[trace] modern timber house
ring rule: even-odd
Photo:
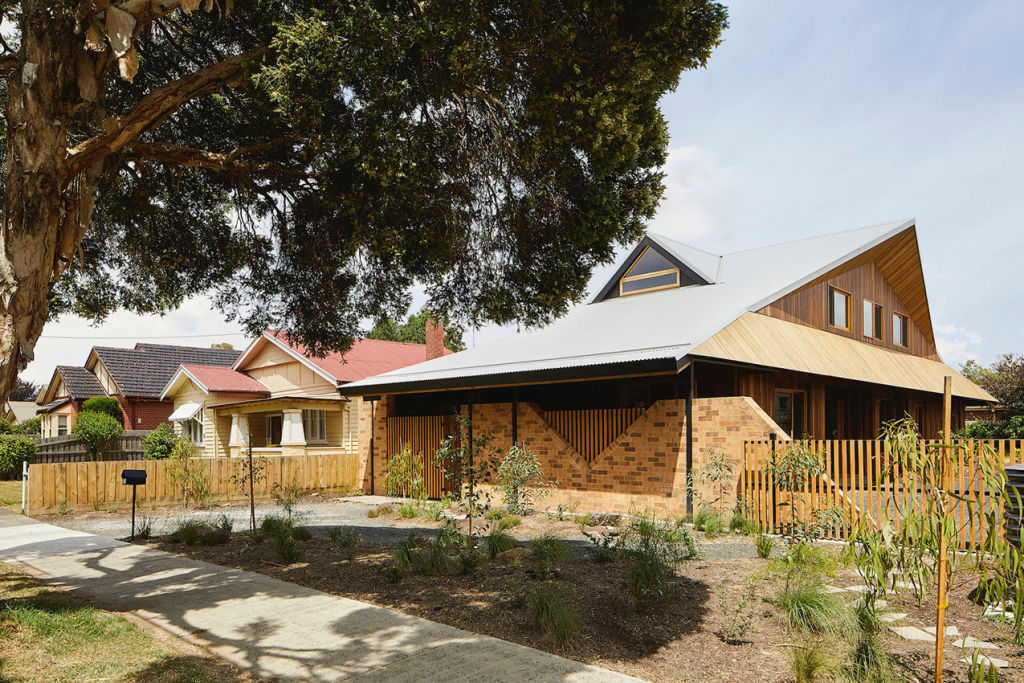
[[[428,454],[453,426],[452,414],[471,415],[474,429],[493,431],[499,450],[520,442],[539,455],[546,475],[558,481],[558,496],[587,509],[626,509],[633,504],[676,513],[683,512],[687,469],[697,472],[708,455],[718,451],[738,463],[746,440],[810,436],[817,439],[876,439],[885,422],[909,414],[925,437],[935,437],[940,428],[944,376],[953,376],[953,425],[962,425],[966,406],[991,403],[995,399],[948,366],[938,357],[914,223],[911,219],[722,255],[712,254],[654,234],[643,238],[589,303],[547,327],[485,346],[346,384],[339,393],[375,401],[373,477],[368,486],[380,492],[386,457],[406,442]],[[430,495],[440,494],[438,478],[427,476]]]
[[[291,341],[286,333],[268,329],[239,354],[230,368],[181,364],[163,387],[160,397],[174,407],[169,417],[177,433],[195,442],[199,456],[211,457],[238,456],[250,448],[258,455],[327,455],[358,452],[362,432],[368,432],[370,407],[359,399],[340,396],[339,388],[350,382],[425,361],[432,352],[444,354],[440,328],[428,329],[427,345],[360,338],[345,354],[332,353],[320,358],[312,355],[301,345]]]

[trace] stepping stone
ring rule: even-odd
[[[825,592],[830,594],[839,593],[845,592],[844,589],[829,585],[825,585],[824,588]]]
[[[868,587],[864,585],[856,585],[852,586],[848,586],[843,589],[848,592],[853,592],[864,593],[868,592]]]
[[[919,628],[912,626],[889,626],[890,630],[907,640],[930,642],[934,642],[934,634],[929,634]]]
[[[890,623],[904,619],[908,616],[906,613],[881,613],[878,618],[881,622],[886,623]]]
[[[961,639],[953,643],[953,646],[969,650],[982,649],[998,649],[998,647],[991,643],[979,640],[971,636],[966,636]]]
[[[990,658],[979,654],[977,661],[983,665],[990,665],[995,666],[997,669],[1006,668],[1010,665],[1007,661],[995,658]],[[971,658],[963,658],[958,661],[971,665]]]
[[[883,599],[879,599],[875,600],[875,607],[878,608],[886,608],[888,605],[887,601]]]
[[[983,613],[983,617],[990,618],[1002,618],[1011,620],[1015,617],[1013,611],[1010,609],[1000,608],[997,604],[992,604],[987,606]]]
[[[945,637],[957,636],[961,635],[957,627],[955,626],[945,626]],[[923,630],[933,636],[936,634],[936,627],[925,627]]]

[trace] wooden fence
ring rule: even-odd
[[[764,470],[776,452],[789,447],[789,442],[747,441],[744,445],[744,466],[740,474],[738,486],[741,499],[761,529],[779,532],[795,520],[800,524],[811,524],[822,511],[834,508],[842,512],[841,521],[821,528],[826,539],[846,540],[855,524],[863,518],[876,525],[884,518],[899,523],[896,501],[922,501],[921,491],[910,489],[907,473],[889,467],[891,460],[886,444],[876,440],[809,441],[813,453],[818,454],[823,471],[822,475],[809,477],[797,490],[792,492],[779,489]],[[954,514],[957,520],[966,526],[959,545],[965,548],[982,541],[986,532],[983,512],[988,509],[991,493],[973,484],[977,468],[974,458],[979,446],[991,447],[1004,466],[1021,463],[1024,439],[957,442],[957,461],[949,476],[954,491],[967,500],[955,503]],[[941,442],[922,440],[921,447],[929,447]]]
[[[444,473],[435,461],[435,455],[443,439],[457,432],[453,416],[432,416],[392,417],[387,418],[387,440],[386,461],[390,461],[391,457],[400,453],[407,445],[413,454],[423,458],[424,478],[427,498],[442,498],[451,488],[450,483],[445,478]]]
[[[169,475],[170,460],[129,460],[29,465],[28,514],[44,514],[57,512],[63,504],[73,509],[86,509],[130,503],[133,487],[121,485],[122,469],[143,469],[147,471],[147,484],[138,487],[137,497],[140,508],[180,503],[181,497]],[[291,456],[261,456],[254,459],[266,462],[265,477],[255,487],[256,498],[270,498],[278,485],[296,485],[301,491],[352,490],[359,487],[359,455],[353,451],[330,454]],[[195,458],[189,461],[191,467],[203,467],[209,475],[210,495],[213,501],[222,502],[248,499],[231,480],[241,458],[218,458]]]
[[[561,435],[590,464],[633,423],[644,412],[644,408],[623,408],[621,409],[592,409],[545,411],[544,416],[549,425]]]
[[[38,449],[32,462],[37,464],[83,462],[98,460],[109,461],[139,460],[143,458],[143,440],[152,430],[125,430],[119,440],[97,458],[89,455],[83,443],[71,434],[61,436],[37,439]]]

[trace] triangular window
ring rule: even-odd
[[[675,287],[679,287],[680,281],[679,269],[659,252],[651,247],[647,247],[632,264],[619,281],[619,292],[621,296]]]

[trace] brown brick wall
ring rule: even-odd
[[[521,443],[537,454],[546,477],[557,481],[556,493],[544,499],[543,506],[552,508],[561,502],[584,512],[628,512],[631,507],[676,515],[685,514],[686,472],[686,442],[685,399],[657,401],[593,462],[587,463],[544,419],[537,407],[523,403],[519,404],[518,435]],[[698,398],[694,404],[694,467],[696,473],[711,453],[725,453],[733,467],[732,495],[742,463],[743,440],[766,439],[772,431],[782,438],[784,434],[750,397]],[[503,454],[511,447],[511,404],[485,404],[473,406],[474,430],[494,431],[493,445]],[[376,430],[377,440],[375,471],[378,494],[383,492],[383,470],[384,454],[381,449],[386,431],[386,399],[378,405]],[[369,453],[361,434],[360,442],[365,456]],[[364,490],[369,490],[367,477]]]
[[[122,404],[126,417],[126,428],[136,430],[153,430],[162,423],[167,422],[174,408],[172,401],[168,401],[137,399],[127,399],[128,409]]]

